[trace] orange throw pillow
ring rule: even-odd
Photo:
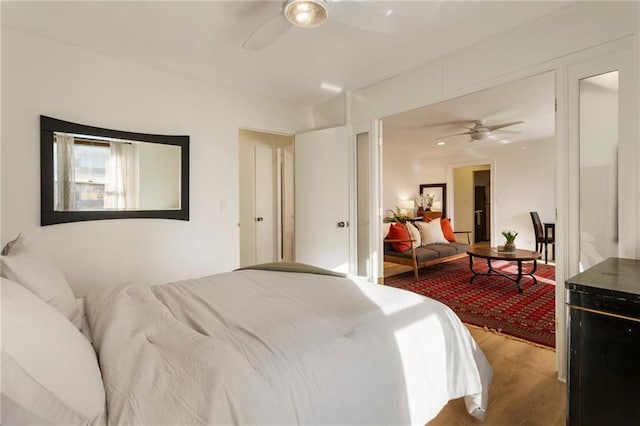
[[[391,240],[397,240],[395,239],[404,240],[411,240],[410,235],[408,229],[402,224],[397,222],[391,224],[387,238]],[[405,242],[392,242],[393,249],[399,252],[403,252],[407,250],[411,249],[412,245],[411,241]]]
[[[456,240],[451,223],[449,218],[445,218],[441,219],[441,226],[443,233],[444,237],[450,242],[456,242]]]

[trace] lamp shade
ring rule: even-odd
[[[400,209],[409,210],[413,210],[414,206],[414,201],[412,200],[406,200],[402,201],[398,201],[397,205]]]

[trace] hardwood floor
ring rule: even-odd
[[[503,426],[560,426],[565,424],[566,396],[564,383],[558,380],[555,365],[555,351],[539,347],[490,332],[474,326],[468,326],[473,336],[487,357],[494,371],[493,382],[490,389],[487,416],[484,424],[468,415],[462,398],[450,402],[435,419],[428,423],[429,426],[451,426],[474,425]]]
[[[410,266],[402,265],[388,262],[384,262],[384,277],[387,277],[400,274],[409,271],[413,271],[413,268]]]

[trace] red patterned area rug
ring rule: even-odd
[[[472,275],[469,268],[469,261],[465,258],[420,269],[419,280],[415,283],[412,271],[385,278],[385,285],[401,288],[435,299],[449,306],[466,323],[489,328],[505,334],[549,347],[555,347],[555,267],[539,262],[535,273],[538,283],[534,285],[531,277],[524,275],[521,281],[523,293],[519,295],[515,282],[500,276],[477,276],[472,284],[468,284]],[[509,273],[517,273],[517,268],[515,264],[502,261],[492,261],[494,269]],[[486,262],[475,259],[473,268],[479,272],[487,272]],[[532,264],[523,262],[523,272],[531,271]]]

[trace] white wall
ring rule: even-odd
[[[347,106],[349,98],[346,94],[342,94],[333,98],[332,98],[313,107],[314,120],[314,128],[318,129],[343,126],[347,124],[347,119],[348,113]]]
[[[311,109],[297,105],[276,101],[56,42],[2,28],[2,217],[2,243],[21,232],[60,267],[79,296],[89,287],[132,281],[161,282],[230,270],[238,265],[238,128],[245,127],[287,133],[294,133],[311,127]],[[189,135],[191,139],[190,201],[191,221],[137,219],[96,221],[40,227],[39,140],[39,114],[93,126],[146,133]]]
[[[517,247],[535,249],[535,236],[529,211],[537,211],[543,222],[555,222],[556,179],[555,164],[556,153],[554,141],[548,141],[518,146],[517,144],[506,146],[495,152],[495,178],[492,184],[494,192],[495,202],[492,206],[494,213],[494,245],[503,242],[500,232],[505,229],[513,229],[521,233],[517,238]]]

